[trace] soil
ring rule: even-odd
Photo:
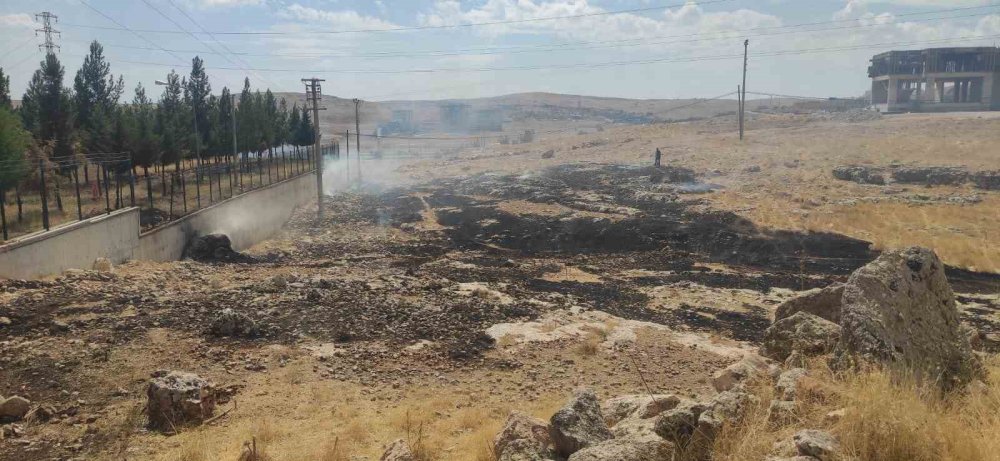
[[[759,342],[777,304],[800,291],[840,281],[879,254],[870,241],[833,232],[768,228],[722,205],[714,194],[689,194],[719,180],[713,170],[673,165],[662,168],[579,160],[523,171],[443,173],[386,189],[339,192],[328,196],[324,221],[316,222],[314,205],[298,209],[282,233],[243,254],[211,251],[205,262],[127,263],[108,273],[75,270],[47,281],[0,281],[0,391],[0,395],[19,395],[56,410],[54,419],[20,423],[18,436],[0,441],[0,459],[179,459],[197,436],[213,439],[208,459],[232,459],[250,435],[239,429],[262,416],[291,428],[304,418],[317,425],[332,418],[303,409],[309,406],[340,409],[350,397],[355,412],[336,423],[363,425],[366,436],[352,439],[351,452],[374,460],[382,444],[402,435],[404,428],[377,418],[430,406],[428,392],[456,398],[447,409],[424,411],[428,424],[444,424],[469,407],[489,409],[489,420],[503,419],[501,407],[533,401],[542,410],[581,384],[594,387],[605,396],[653,391],[695,395],[708,393],[710,375]],[[152,372],[162,369],[190,371],[208,377],[232,394],[232,409],[213,423],[172,436],[146,429],[142,417],[144,386]],[[998,274],[950,267],[949,272],[966,320],[987,337],[986,347],[995,348],[999,332]],[[206,331],[214,318],[226,307],[251,317],[262,331],[252,339],[219,338]],[[473,436],[468,430],[439,430],[443,459],[470,459],[451,441]],[[287,445],[310,446],[308,429],[284,434]]]

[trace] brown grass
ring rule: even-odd
[[[898,461],[963,461],[1000,460],[1000,387],[996,384],[1000,376],[1000,360],[994,358],[989,367],[991,385],[978,388],[974,386],[964,393],[943,395],[935,389],[909,381],[890,378],[888,373],[876,370],[840,376],[836,376],[817,362],[811,367],[811,377],[803,383],[795,420],[779,423],[769,421],[769,403],[774,392],[769,382],[754,385],[754,392],[760,398],[735,425],[725,428],[716,442],[714,459],[732,461],[765,458],[773,452],[775,443],[789,440],[796,431],[803,428],[825,429],[836,435],[842,446],[843,459]],[[835,421],[825,417],[829,411],[844,409],[844,416]]]

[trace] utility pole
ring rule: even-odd
[[[739,132],[741,142],[744,138],[745,109],[746,95],[746,80],[748,57],[748,51],[749,41],[747,38],[744,43],[745,51],[744,56],[743,77],[743,81],[740,98]]]
[[[44,33],[45,39],[44,44],[39,45],[39,49],[45,48],[47,54],[52,54],[54,49],[59,50],[60,46],[55,44],[52,35],[55,34],[62,36],[60,32],[52,28],[52,22],[58,22],[58,16],[46,11],[35,15],[36,20],[41,20],[43,27],[40,29],[36,29],[36,36],[40,32]]]
[[[306,91],[306,96],[312,105],[314,125],[314,155],[316,163],[317,199],[317,219],[321,221],[323,213],[323,180],[322,176],[323,170],[323,159],[320,150],[321,135],[319,127],[319,110],[326,110],[319,107],[321,96],[321,86],[319,82],[326,81],[322,79],[312,78],[301,80],[305,83]]]
[[[358,182],[360,186],[361,180],[361,166],[360,133],[360,125],[359,108],[362,102],[360,99],[356,98],[353,101],[355,105],[356,125],[356,144],[358,171]]]

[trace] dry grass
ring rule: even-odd
[[[811,377],[804,381],[798,401],[796,420],[778,423],[769,421],[768,405],[774,392],[768,382],[755,385],[753,390],[761,399],[735,425],[726,428],[716,442],[714,459],[730,461],[765,458],[773,452],[776,443],[789,440],[796,430],[804,428],[826,429],[835,434],[841,443],[844,459],[896,461],[963,461],[1000,460],[1000,384],[1000,361],[994,358],[989,367],[991,384],[961,394],[943,395],[935,389],[896,379],[881,371],[871,371],[836,377],[817,362],[811,368]],[[844,408],[844,415],[838,420],[826,419],[827,412]]]
[[[287,374],[294,374],[294,367],[288,366],[262,386],[252,399],[240,401],[239,408],[226,417],[223,424],[190,429],[170,438],[160,438],[153,434],[133,440],[134,445],[158,445],[149,458],[167,461],[231,461],[239,459],[245,442],[256,440],[258,452],[271,461],[344,461],[352,459],[378,459],[387,443],[397,439],[405,439],[420,461],[493,461],[492,440],[515,405],[509,402],[487,398],[458,388],[438,387],[416,390],[398,399],[375,399],[363,392],[362,387],[346,383],[306,382],[297,385],[293,393],[287,393]],[[518,403],[515,408],[546,419],[565,401],[565,395],[552,395],[540,400]]]

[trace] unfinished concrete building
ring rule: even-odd
[[[920,50],[890,51],[872,57],[868,73],[872,81],[871,104],[883,112],[916,112],[1000,110],[1000,47],[967,47],[963,48],[936,48]]]

